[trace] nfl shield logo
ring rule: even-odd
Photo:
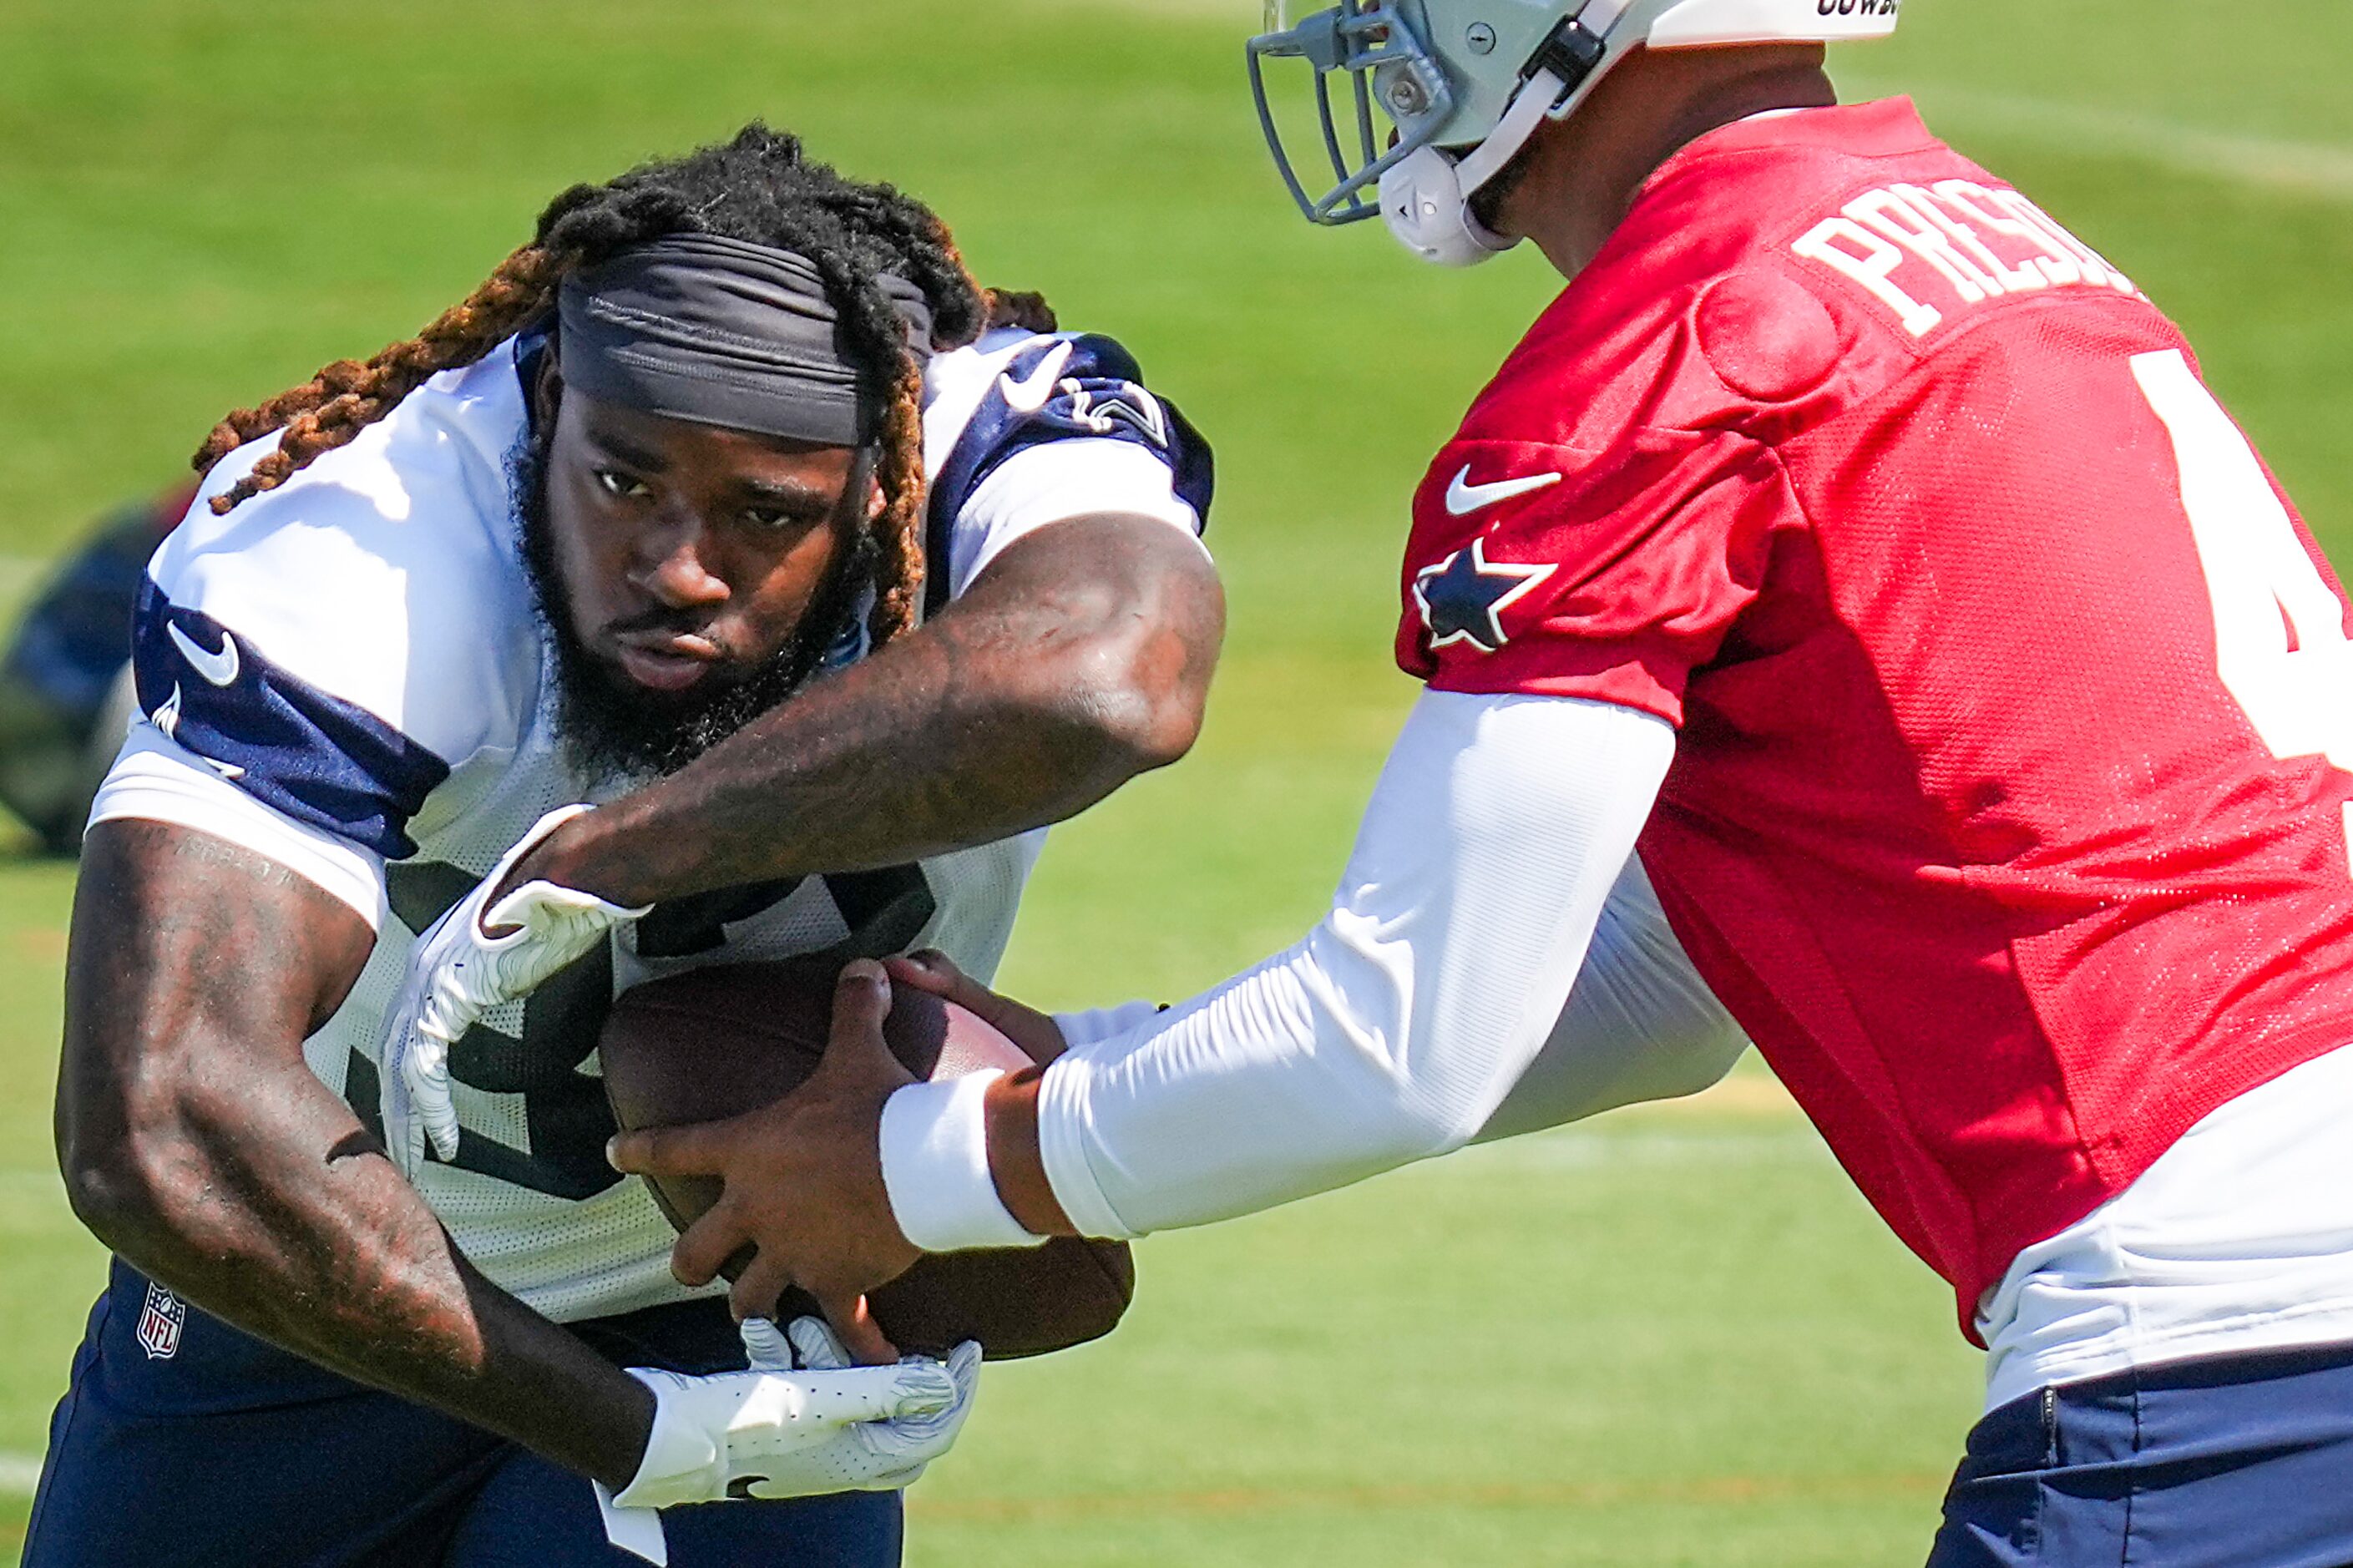
[[[150,1359],[170,1359],[177,1352],[187,1311],[184,1302],[169,1290],[151,1282],[148,1286],[144,1304],[137,1325],[136,1337]]]

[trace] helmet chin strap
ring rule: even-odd
[[[1459,155],[1436,147],[1422,147],[1398,162],[1380,181],[1380,210],[1388,231],[1415,256],[1433,264],[1460,268],[1484,262],[1512,247],[1518,241],[1497,235],[1477,221],[1469,209],[1469,198],[1496,175],[1525,145],[1566,90],[1566,83],[1550,70],[1539,68],[1521,89],[1492,133],[1466,154]]]

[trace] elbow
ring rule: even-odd
[[[1118,760],[1127,777],[1171,765],[1187,754],[1199,737],[1203,714],[1200,704],[1165,694],[1132,691],[1125,692],[1117,710],[1108,715],[1102,732],[1107,748]]]
[[[1071,749],[1068,760],[1103,788],[1182,759],[1198,739],[1224,634],[1225,603],[1215,568],[1197,544],[1156,520],[1108,516],[1057,525],[1057,553],[1050,568],[1029,540],[1018,544],[988,571],[1016,580],[1029,573],[1018,658],[1011,662],[1026,717]]]
[[[1654,1068],[1643,1100],[1660,1100],[1684,1098],[1713,1089],[1728,1076],[1749,1047],[1747,1037],[1727,1015],[1721,1015],[1705,1025],[1694,1026],[1683,1039],[1667,1044],[1647,1055]]]
[[[143,1240],[171,1229],[162,1186],[152,1165],[133,1150],[120,1148],[89,1153],[71,1144],[61,1154],[60,1166],[69,1205],[76,1217],[99,1240],[114,1252],[129,1257],[142,1250]]]
[[[69,1205],[76,1217],[106,1247],[142,1268],[193,1247],[203,1194],[185,1178],[187,1137],[171,1114],[125,1114],[119,1105],[104,1116],[83,1115],[59,1119],[59,1165]]]
[[[1208,681],[1193,679],[1186,669],[1171,669],[1145,637],[1098,639],[1071,660],[1059,686],[1067,709],[1103,759],[1104,772],[1123,779],[1172,764],[1189,752],[1201,732]]]
[[[1411,1093],[1409,1086],[1400,1083],[1397,1093],[1374,1114],[1364,1117],[1358,1157],[1369,1169],[1394,1169],[1451,1153],[1470,1142],[1479,1125],[1470,1108],[1435,1102]]]

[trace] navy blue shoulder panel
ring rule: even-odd
[[[1174,405],[1145,389],[1140,366],[1124,347],[1108,337],[1087,334],[1040,340],[1021,349],[993,382],[944,466],[930,498],[927,541],[933,561],[944,562],[955,519],[976,489],[1010,457],[1031,447],[1066,438],[1112,439],[1141,446],[1168,464],[1175,493],[1195,510],[1206,530],[1214,488],[1214,457],[1208,442]],[[943,569],[930,574],[927,610],[936,610],[945,600],[948,574]]]
[[[139,704],[158,727],[253,796],[294,819],[353,841],[395,861],[416,853],[406,825],[451,771],[448,763],[370,712],[308,684],[248,647],[210,616],[172,605],[152,578],[142,581],[133,625],[133,662]]]

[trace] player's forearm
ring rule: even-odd
[[[491,1284],[462,1257],[415,1191],[394,1172],[351,1113],[316,1084],[267,1080],[247,1084],[233,1104],[205,1089],[180,1096],[169,1121],[138,1135],[136,1183],[151,1195],[111,1212],[104,1239],[132,1264],[223,1321],[353,1378],[444,1410],[617,1487],[633,1473],[650,1423],[650,1395],[577,1338]]]
[[[1176,760],[1196,736],[1223,627],[1222,596],[1214,571],[1197,545],[1157,520],[1106,517],[1061,522],[1008,548],[967,594],[924,626],[855,666],[820,679],[674,776],[582,819],[518,870],[632,904],[776,877],[877,868],[986,843],[1074,816],[1139,773]]]
[[[1121,1037],[1069,1050],[1029,1082],[1001,1082],[982,1110],[997,1196],[1033,1230],[1073,1224],[1082,1235],[1121,1237],[1231,1217],[1333,1188],[1461,1145],[1484,1124],[1548,1036],[1672,753],[1672,731],[1650,715],[1576,700],[1429,695],[1417,709],[1389,761],[1331,914],[1301,944]],[[944,1136],[885,1141],[885,1150],[969,1147],[946,1127]],[[892,1191],[938,1190],[938,1178],[885,1166]],[[934,1249],[972,1242],[908,1230],[909,1240]]]
[[[565,1331],[490,1286],[462,1260],[418,1194],[396,1173],[358,1119],[307,1069],[301,1041],[338,1005],[373,945],[366,923],[338,901],[253,853],[187,829],[153,823],[110,822],[90,836],[76,906],[58,1120],[60,1159],[76,1212],[121,1256],[227,1321],[354,1377],[438,1405],[604,1479],[628,1479],[649,1419],[645,1391]]]

